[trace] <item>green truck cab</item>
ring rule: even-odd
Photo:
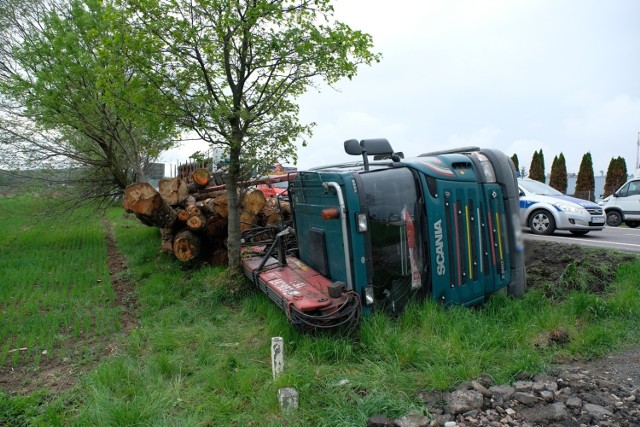
[[[347,140],[344,144],[347,154],[362,156],[359,161],[321,167],[299,172],[288,188],[301,261],[332,281],[344,284],[344,290],[358,294],[365,313],[379,310],[398,315],[411,299],[430,298],[445,305],[474,305],[482,303],[493,293],[506,289],[509,295],[520,297],[525,290],[524,248],[518,218],[519,197],[514,166],[510,158],[498,150],[471,147],[423,154],[413,158],[404,159],[401,153],[394,153],[387,139]]]

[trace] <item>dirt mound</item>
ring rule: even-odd
[[[618,265],[639,259],[637,255],[614,251],[590,248],[578,245],[555,243],[535,240],[525,242],[525,258],[528,289],[541,289],[547,297],[561,298],[572,290],[581,290],[597,294],[605,292],[607,285],[613,282]]]

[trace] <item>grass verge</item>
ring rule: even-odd
[[[242,279],[227,276],[221,268],[191,269],[160,253],[158,231],[124,217],[118,207],[109,212],[120,250],[127,258],[129,278],[134,282],[142,310],[139,326],[121,340],[118,354],[103,359],[96,369],[81,377],[78,386],[59,395],[2,396],[1,405],[13,420],[36,425],[98,425],[105,426],[144,425],[198,426],[215,425],[245,426],[286,425],[343,426],[364,425],[369,416],[383,412],[393,418],[424,407],[416,393],[422,390],[445,389],[485,373],[499,382],[510,382],[519,371],[543,371],[550,363],[601,355],[615,348],[638,343],[640,331],[640,287],[635,279],[640,273],[640,262],[624,264],[606,293],[594,295],[575,285],[561,301],[548,298],[542,290],[531,290],[520,301],[497,296],[479,309],[456,308],[447,310],[430,302],[411,306],[398,320],[379,315],[364,319],[358,333],[348,337],[333,335],[305,336],[289,325],[284,314],[266,297],[254,290]],[[269,343],[272,336],[282,336],[285,341],[285,373],[275,382],[271,375]],[[296,387],[300,394],[300,409],[283,415],[276,400],[277,389],[286,386]],[[96,304],[89,291],[87,306]]]

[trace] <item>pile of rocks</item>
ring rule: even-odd
[[[425,412],[416,412],[391,421],[384,415],[377,415],[369,419],[368,426],[373,427],[477,426],[587,426],[591,425],[606,426],[640,426],[640,396],[634,383],[628,380],[612,379],[605,372],[599,373],[579,367],[567,367],[558,370],[551,375],[520,375],[512,385],[496,385],[489,377],[482,377],[463,385],[453,392],[421,392],[420,397],[425,403]]]

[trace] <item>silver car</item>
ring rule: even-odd
[[[520,216],[522,226],[527,227],[535,234],[541,234],[546,235],[551,234],[556,230],[567,230],[576,235],[585,235],[591,231],[598,231],[603,229],[605,225],[605,216],[602,207],[593,202],[565,195],[549,186],[538,181],[526,178],[519,178],[518,182],[520,193]]]

